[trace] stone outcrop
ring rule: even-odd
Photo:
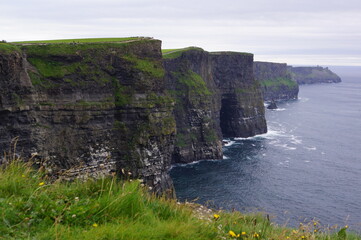
[[[18,137],[17,151],[25,157],[37,155],[39,159],[46,160],[46,165],[53,173],[68,177],[89,175],[94,176],[115,172],[121,176],[123,169],[126,174],[131,173],[133,177],[141,178],[157,192],[172,191],[172,182],[168,174],[175,135],[175,121],[172,113],[174,102],[165,92],[164,71],[159,40],[140,39],[129,43],[49,44],[25,45],[15,46],[8,44],[0,46],[0,149],[2,153],[9,149],[13,138]]]
[[[257,81],[259,81],[262,87],[263,96],[265,101],[278,100],[289,100],[298,98],[299,87],[296,81],[292,79],[291,73],[288,70],[287,65],[282,63],[262,62],[254,62],[254,74]]]
[[[177,124],[177,134],[173,161],[185,163],[203,159],[222,159],[222,137],[248,137],[267,132],[266,122],[264,115],[264,107],[259,83],[255,81],[253,74],[253,55],[246,53],[225,52],[211,53],[194,48],[164,55],[164,62],[166,73],[167,88],[172,94],[176,101],[174,112]]]
[[[341,78],[326,67],[325,68],[320,66],[314,67],[294,67],[288,66],[289,70],[292,74],[292,78],[299,84],[304,84],[325,83],[336,83],[341,82]]]

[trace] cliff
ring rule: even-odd
[[[163,58],[161,51],[161,41],[148,38],[117,39],[29,42],[12,44],[0,43],[0,149],[2,153],[15,152],[26,158],[30,157],[42,163],[52,175],[68,179],[92,177],[116,174],[126,177],[140,178],[156,192],[172,194],[173,186],[168,173],[172,160],[176,162],[189,162],[202,159],[222,159],[222,137],[247,137],[267,132],[262,96],[259,84],[253,77],[253,54],[227,52],[211,53],[195,48],[172,52]],[[6,161],[6,154],[0,158],[0,163]]]
[[[279,63],[263,62],[254,62],[254,71],[255,79],[261,83],[263,96],[265,101],[278,100],[289,100],[298,98],[299,87],[296,81],[292,79],[291,73],[289,72],[286,64]]]
[[[13,138],[18,137],[16,148],[24,157],[36,156],[45,161],[44,165],[52,172],[69,178],[105,175],[115,173],[122,175],[121,169],[135,177],[141,178],[157,192],[172,191],[172,182],[168,174],[175,135],[175,121],[172,113],[174,102],[165,92],[164,71],[161,52],[161,41],[141,38],[127,41],[92,43],[74,43],[0,44],[0,152],[9,151]]]
[[[228,52],[210,53],[198,48],[189,48],[170,52],[164,54],[164,64],[166,71],[166,79],[167,87],[176,101],[174,111],[177,128],[176,142],[173,157],[173,162],[190,162],[202,159],[222,159],[222,137],[248,137],[267,132],[262,96],[259,85],[255,80],[253,74],[253,54]]]
[[[289,70],[292,74],[292,78],[299,84],[303,84],[324,83],[336,83],[341,82],[341,78],[326,67],[327,68],[319,67],[321,66],[313,67],[294,67],[288,66]]]

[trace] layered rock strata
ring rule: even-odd
[[[299,87],[296,81],[292,79],[292,75],[288,70],[287,65],[282,63],[262,62],[254,62],[254,74],[257,81],[259,81],[262,87],[263,96],[265,101],[280,100],[289,100],[298,98]]]
[[[262,95],[258,82],[253,77],[253,55],[246,53],[225,52],[211,53],[199,49],[191,48],[183,51],[164,55],[164,62],[166,73],[167,88],[175,99],[176,103],[174,111],[177,128],[176,142],[173,157],[174,162],[186,163],[202,159],[222,159],[222,137],[248,137],[267,132]]]
[[[0,46],[0,148],[2,152],[9,151],[13,138],[18,138],[16,146],[18,152],[25,157],[37,155],[39,159],[46,160],[47,167],[54,173],[67,177],[82,176],[96,176],[115,172],[120,175],[124,172],[136,178],[141,178],[158,193],[172,190],[172,182],[168,174],[175,135],[175,122],[173,114],[173,100],[165,94],[164,71],[159,40],[140,39],[126,43],[42,44],[16,46],[8,44]]]

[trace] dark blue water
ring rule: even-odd
[[[299,100],[281,103],[277,111],[267,110],[266,114],[269,130],[267,134],[247,139],[232,139],[230,146],[224,146],[225,159],[216,161],[202,161],[197,163],[173,167],[171,172],[178,198],[182,200],[194,200],[218,208],[239,210],[244,212],[255,211],[263,211],[275,216],[275,221],[282,224],[287,223],[292,226],[298,225],[300,221],[317,219],[324,225],[350,225],[353,230],[361,231],[361,74],[361,68],[340,68],[332,69],[341,76],[343,82],[338,84],[323,84],[300,86]]]

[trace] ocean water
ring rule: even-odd
[[[323,226],[342,226],[348,224],[352,230],[361,232],[361,68],[353,67],[336,67],[330,69],[339,74],[343,82],[336,84],[321,84],[301,86],[298,100],[279,103],[279,110],[266,110],[266,116],[269,130],[267,134],[245,139],[232,139],[224,148],[224,160],[207,160],[185,165],[177,165],[173,166],[170,173],[173,178],[178,200],[193,200],[217,208],[247,212],[261,211],[272,215],[275,222],[292,226],[297,226],[301,222],[317,219]]]

